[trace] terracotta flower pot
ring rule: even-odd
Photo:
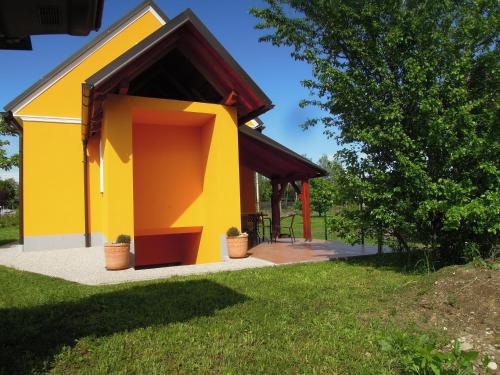
[[[130,245],[122,243],[108,243],[104,245],[105,257],[106,270],[121,270],[129,268],[129,263]]]
[[[238,236],[231,237],[227,237],[228,254],[230,258],[243,258],[247,256],[248,244],[248,234],[243,233]]]

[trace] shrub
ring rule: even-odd
[[[19,225],[19,213],[16,209],[15,213],[9,214],[5,214],[0,216],[0,228],[15,226]]]
[[[456,340],[450,352],[437,351],[435,342],[425,335],[418,337],[411,337],[408,335],[404,335],[398,339],[385,338],[378,341],[383,352],[402,355],[401,370],[406,374],[427,374],[431,375],[444,374],[452,375],[459,374],[473,374],[473,364],[478,356],[478,352],[467,352],[461,351],[459,342]]]

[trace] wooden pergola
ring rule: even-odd
[[[239,152],[240,162],[247,167],[270,179],[272,186],[272,228],[273,236],[277,236],[280,232],[280,202],[289,183],[300,196],[302,203],[303,227],[304,238],[310,242],[312,238],[310,215],[310,194],[309,179],[328,175],[324,169],[307,159],[259,132],[246,126],[239,126]]]

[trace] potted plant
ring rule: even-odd
[[[236,227],[231,227],[227,232],[227,238],[228,254],[230,258],[242,258],[247,256],[248,244],[248,233],[240,233]]]
[[[111,243],[106,243],[104,247],[105,255],[105,262],[107,270],[120,270],[127,269],[129,266],[130,244],[131,240],[130,236],[121,234],[117,238],[115,242]]]

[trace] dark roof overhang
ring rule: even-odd
[[[62,0],[41,1],[37,0],[25,0],[21,1],[6,1],[0,2],[0,49],[32,49],[30,35],[53,34],[88,35],[90,31],[100,29],[104,0],[74,0],[70,1]]]
[[[239,129],[239,157],[242,164],[255,171],[273,180],[284,182],[289,182],[308,179],[318,177],[326,176],[328,172],[313,162],[289,149],[258,131],[242,125]]]
[[[99,131],[102,117],[102,104],[107,94],[118,92],[135,78],[145,71],[175,48],[181,51],[198,69],[224,99],[220,104],[233,105],[237,108],[238,118],[238,123],[242,124],[271,109],[273,105],[271,101],[265,94],[202,23],[189,8],[171,20],[166,24],[86,80],[82,86],[82,124],[83,138],[86,139],[89,135]]]
[[[22,127],[17,120],[16,120],[11,111],[7,111],[5,112],[0,112],[0,116],[3,120],[6,126],[8,131],[19,134],[23,133],[22,132]]]

